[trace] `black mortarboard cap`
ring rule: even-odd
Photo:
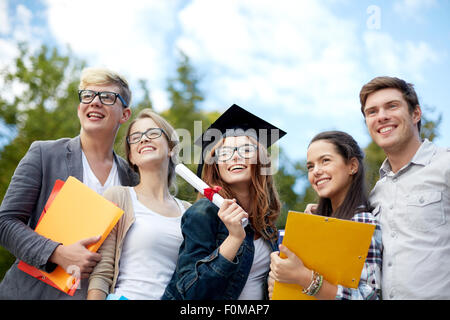
[[[244,135],[253,137],[261,144],[268,148],[274,143],[285,135],[287,133],[235,104],[234,104],[224,112],[202,135],[195,143],[197,145],[202,147],[202,152],[200,162],[197,171],[197,175],[201,177],[205,153],[209,150],[224,137],[231,136],[240,136]]]

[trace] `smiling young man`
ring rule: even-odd
[[[413,85],[394,77],[376,77],[363,86],[360,92],[361,110],[365,118],[366,124],[373,141],[383,149],[387,157],[380,169],[380,179],[376,184],[370,195],[370,203],[375,208],[373,213],[380,220],[384,250],[383,257],[382,295],[384,299],[450,299],[450,149],[439,148],[425,138],[422,142],[420,135],[421,118],[422,112]]]
[[[16,169],[0,208],[0,244],[18,258],[6,274],[0,285],[0,299],[67,299],[71,297],[18,269],[17,264],[21,260],[39,269],[50,272],[59,265],[66,270],[77,270],[83,279],[79,288],[74,295],[74,299],[85,299],[87,289],[87,278],[100,258],[99,253],[93,253],[86,249],[87,245],[97,242],[101,238],[97,237],[81,240],[74,244],[66,246],[39,235],[34,230],[47,200],[53,188],[56,179],[66,180],[70,175],[75,177],[100,194],[107,188],[114,185],[136,185],[137,178],[125,161],[114,153],[113,148],[116,135],[120,126],[130,118],[131,112],[129,105],[131,98],[131,92],[125,79],[116,73],[106,69],[96,68],[88,68],[83,70],[79,87],[79,95],[80,103],[77,110],[81,126],[80,134],[76,137],[49,141],[34,141]]]

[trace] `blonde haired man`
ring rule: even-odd
[[[113,148],[117,132],[121,124],[125,123],[131,116],[129,105],[131,101],[131,93],[127,81],[117,73],[104,68],[86,68],[82,72],[78,95],[80,100],[77,111],[81,126],[80,134],[74,138],[65,138],[49,141],[35,141],[20,162],[13,176],[0,208],[0,244],[18,258],[6,274],[0,285],[0,299],[63,299],[71,297],[19,270],[17,266],[19,259],[44,271],[51,272],[58,264],[66,270],[78,270],[82,278],[81,284],[73,298],[82,299],[86,298],[87,277],[100,259],[100,255],[87,250],[85,246],[99,241],[97,237],[84,239],[72,245],[66,246],[41,236],[33,231],[52,189],[56,179],[66,180],[68,176],[74,176],[100,194],[107,188],[114,185],[135,185],[138,179],[125,161],[114,153]]]

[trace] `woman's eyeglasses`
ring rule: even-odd
[[[219,161],[226,161],[232,158],[236,150],[241,158],[248,159],[254,157],[258,149],[256,145],[252,144],[246,144],[236,147],[228,147],[226,146],[217,148],[215,151],[215,155]]]
[[[129,135],[126,139],[129,144],[134,144],[140,142],[143,136],[145,135],[148,139],[152,140],[158,138],[164,133],[168,139],[166,132],[165,134],[164,129],[158,128],[150,128],[143,132],[136,132]]]

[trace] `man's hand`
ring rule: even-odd
[[[101,236],[96,236],[81,240],[71,245],[66,246],[62,245],[58,246],[50,257],[49,261],[57,264],[63,268],[67,272],[75,277],[88,278],[96,265],[101,259],[101,254],[89,251],[86,247],[97,242],[101,239]],[[76,275],[73,273],[79,273]]]

